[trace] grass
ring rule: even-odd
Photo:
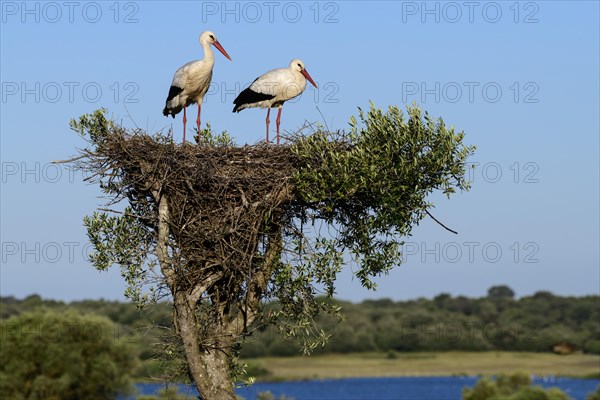
[[[419,353],[395,353],[392,357],[387,353],[366,353],[325,355],[286,357],[271,357],[243,360],[255,370],[265,369],[269,372],[256,377],[261,380],[294,380],[336,378],[364,377],[431,376],[488,375],[521,371],[536,375],[544,375],[600,378],[600,355],[572,354],[564,357],[550,353],[508,352],[421,352]]]

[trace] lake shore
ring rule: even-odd
[[[266,381],[366,377],[440,376],[477,375],[493,375],[521,371],[540,376],[561,376],[600,379],[600,355],[574,354],[563,356],[550,353],[515,352],[452,352],[378,353],[362,353],[283,357],[270,357],[241,360],[249,365],[248,372],[259,380]]]

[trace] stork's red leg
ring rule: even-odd
[[[278,114],[276,120],[277,135],[276,142],[279,146],[280,142],[279,134],[280,132],[280,117],[282,112],[282,108],[280,105],[278,112]]]
[[[269,120],[270,112],[270,108],[268,108],[268,111],[266,119],[266,142],[269,143],[269,128],[270,118]]]
[[[198,103],[198,113],[196,122],[197,122],[198,141],[198,143],[201,143],[200,129],[201,121],[200,117],[201,111],[201,104]]]
[[[186,124],[187,120],[186,113],[186,107],[183,107],[183,113],[184,111],[183,118],[183,143],[187,142],[186,141]]]

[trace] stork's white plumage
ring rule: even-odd
[[[163,113],[166,116],[170,115],[174,118],[183,109],[184,113],[183,118],[183,124],[184,128],[183,137],[183,141],[185,144],[186,136],[186,107],[193,103],[197,103],[198,107],[197,125],[198,133],[200,132],[200,115],[203,98],[209,87],[212,76],[212,71],[214,64],[214,56],[210,46],[212,44],[227,58],[231,61],[230,57],[218,41],[214,33],[209,31],[204,31],[199,38],[204,51],[204,59],[189,62],[181,67],[176,71],[171,84]]]
[[[232,112],[238,112],[246,108],[268,108],[266,123],[266,141],[269,142],[269,124],[270,108],[278,107],[279,109],[276,121],[277,133],[277,144],[279,144],[279,138],[280,118],[284,102],[294,98],[301,94],[306,89],[306,80],[309,80],[316,89],[318,87],[306,70],[303,62],[298,59],[294,59],[290,63],[288,68],[281,68],[272,70],[259,77],[247,88],[240,93],[234,101],[235,106]]]

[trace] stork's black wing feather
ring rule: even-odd
[[[166,102],[167,100],[167,102],[171,100],[175,97],[179,95],[183,90],[183,88],[175,86],[171,86],[169,90],[168,96]]]
[[[267,94],[256,92],[250,89],[251,88],[247,88],[238,95],[234,101],[235,106],[232,112],[237,112],[241,111],[239,108],[244,105],[272,99],[276,96],[275,95]]]

